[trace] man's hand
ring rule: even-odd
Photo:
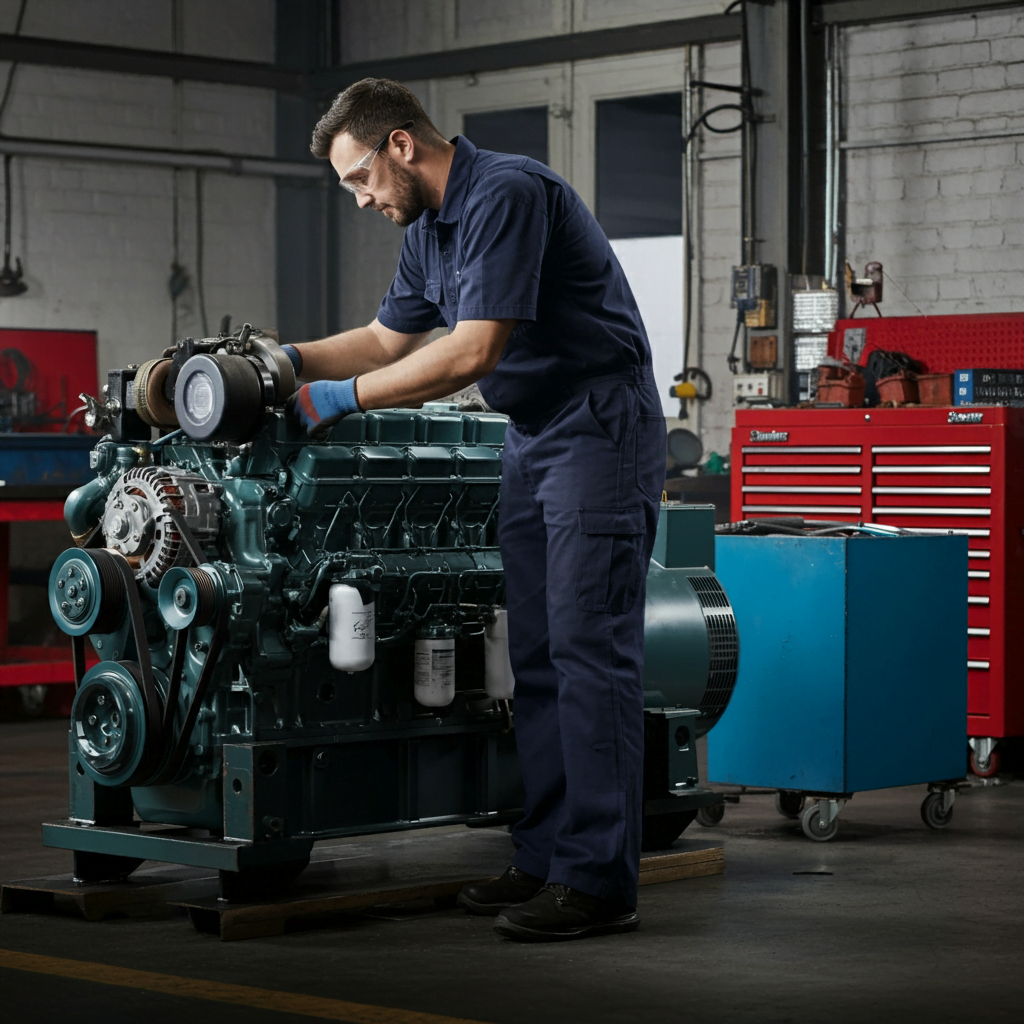
[[[304,385],[288,400],[287,408],[300,422],[311,435],[321,433],[348,414],[362,411],[356,398],[355,389],[355,377],[342,381],[318,381]]]

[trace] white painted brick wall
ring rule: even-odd
[[[887,315],[934,314],[1024,310],[1024,33],[1024,11],[1017,9],[851,28],[845,32],[847,138],[852,140],[931,139],[996,131],[1022,131],[1020,137],[968,142],[933,143],[901,149],[851,150],[848,156],[847,244],[850,260],[859,271],[870,258],[882,261],[888,274],[907,294],[888,284],[883,308]]]
[[[21,297],[0,299],[0,326],[93,329],[99,333],[99,372],[147,357],[171,339],[172,307],[167,285],[172,258],[172,173],[171,169],[18,157],[13,163],[13,254],[22,257],[30,290]],[[274,97],[269,91],[162,79],[33,66],[19,66],[1,128],[8,135],[58,140],[272,155],[274,147]],[[275,325],[275,194],[273,181],[208,172],[204,180],[205,293],[210,328],[215,329],[223,312],[265,327]],[[28,0],[23,33],[113,45],[170,50],[175,42],[172,0]],[[274,52],[274,0],[178,0],[178,33],[184,51],[270,62]],[[181,261],[195,281],[195,179],[192,170],[179,172],[179,224]],[[194,283],[179,300],[178,335],[201,333]],[[12,30],[17,0],[0,0],[0,31]],[[0,88],[10,65],[1,64]]]

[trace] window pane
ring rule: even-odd
[[[548,106],[531,107],[466,114],[464,118],[464,135],[478,147],[498,152],[524,155],[548,164]]]
[[[682,93],[668,93],[600,101],[596,105],[596,216],[609,238],[622,238],[679,235],[682,229]]]

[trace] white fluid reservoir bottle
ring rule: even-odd
[[[485,627],[485,689],[489,697],[498,700],[507,700],[513,698],[514,682],[509,654],[507,609],[495,607],[494,611],[496,619]]]
[[[455,641],[449,630],[442,627],[433,627],[416,639],[414,651],[414,696],[417,702],[428,707],[441,707],[451,704],[455,696]]]
[[[365,670],[373,664],[375,655],[375,606],[372,599],[366,604],[358,588],[347,584],[333,584],[329,591],[329,659],[333,668],[350,673]]]

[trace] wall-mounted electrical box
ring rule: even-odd
[[[777,372],[742,374],[734,375],[734,404],[739,406],[761,404],[783,404],[786,399],[785,374]]]

